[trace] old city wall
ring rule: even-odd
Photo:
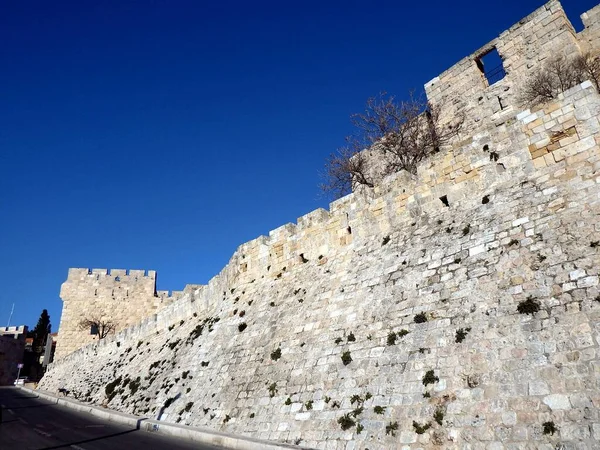
[[[514,119],[515,114],[528,106],[521,96],[525,80],[545,69],[549,61],[562,55],[568,61],[579,55],[597,55],[600,51],[600,5],[580,15],[585,28],[577,34],[559,2],[551,0],[503,33],[425,84],[424,88],[429,102],[435,114],[435,127],[446,135],[451,129],[456,135],[446,138],[441,151],[468,138],[489,127],[498,127]],[[389,162],[384,152],[375,145],[361,153],[365,157],[368,177],[379,183]],[[499,59],[488,61],[487,56],[495,53]]]
[[[120,331],[140,322],[170,302],[180,294],[176,292],[171,295],[165,291],[156,291],[156,272],[140,270],[71,268],[69,271],[67,279],[62,285],[60,295],[63,302],[63,307],[59,329],[59,340],[55,356],[58,359],[96,340],[98,336],[91,333],[90,327],[80,327],[82,320],[94,318],[114,323],[116,331]]]
[[[547,3],[482,47],[427,83],[425,88],[428,99],[431,103],[440,107],[444,116],[442,122],[451,122],[457,117],[465,117],[462,134],[468,136],[480,127],[502,123],[518,111],[520,90],[525,80],[541,68],[551,58],[561,55],[568,58],[587,52],[596,52],[600,47],[598,43],[598,16],[600,10],[598,6],[582,15],[582,19],[585,29],[577,34],[559,2],[554,0]],[[486,74],[496,68],[484,66],[484,56],[495,50],[502,60],[503,71],[500,67],[494,77],[505,75],[503,79],[488,81]]]
[[[519,108],[519,90],[523,80],[539,69],[550,57],[559,54],[569,57],[586,52],[596,53],[600,46],[600,5],[581,15],[585,29],[576,34],[559,1],[552,0],[452,67],[425,85],[428,100],[442,109],[441,123],[453,123],[458,116],[466,118],[456,143],[468,139],[478,131],[491,126],[500,126],[513,119]],[[118,332],[151,317],[159,310],[181,295],[175,291],[170,297],[167,291],[156,292],[156,273],[150,270],[145,278],[142,271],[132,271],[132,276],[126,275],[131,271],[98,269],[72,269],[60,293],[64,303],[56,357],[61,358],[97,338],[78,326],[82,318],[92,315],[116,322]],[[239,278],[242,283],[261,275],[267,266],[271,276],[298,264],[303,258],[318,257],[330,247],[334,248],[352,240],[350,233],[346,233],[348,218],[319,210],[300,219],[297,225],[287,224],[269,235],[270,250],[263,237],[242,246],[232,260],[241,260],[227,267],[235,267],[235,274],[227,268],[220,276]],[[502,59],[504,78],[493,84],[487,81],[485,72],[489,69],[481,66],[482,57],[495,48]],[[376,171],[385,163],[379,151],[367,150],[370,169],[375,180],[381,181]],[[328,220],[328,227],[322,235],[315,236],[312,223]],[[311,236],[309,242],[301,244],[308,232]],[[451,177],[470,176],[456,172]],[[435,188],[435,192],[446,189],[443,185]],[[453,186],[451,195],[459,195]],[[501,147],[507,140],[497,143]]]
[[[163,420],[322,448],[462,448],[485,449],[522,448],[596,448],[600,437],[599,281],[600,253],[600,123],[600,98],[589,81],[534,111],[523,111],[501,125],[485,128],[447,151],[421,164],[416,178],[402,173],[385,180],[373,190],[350,195],[332,203],[328,212],[320,209],[239,248],[223,271],[206,286],[189,286],[178,299],[141,324],[119,333],[114,339],[86,347],[53,364],[39,386],[52,391],[62,384],[83,400]],[[523,315],[518,308],[539,304],[539,311]]]

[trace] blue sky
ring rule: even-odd
[[[486,4],[479,1],[446,2],[352,1],[253,2],[151,1],[0,1],[0,270],[0,326],[6,325],[13,301],[16,309],[11,324],[35,325],[42,309],[48,309],[57,332],[62,304],[58,293],[69,267],[157,269],[159,289],[179,290],[189,283],[205,283],[218,273],[239,245],[328,203],[317,189],[326,158],[352,130],[348,116],[362,110],[365,100],[383,90],[401,96],[423,84],[543,4],[539,1],[513,0]],[[583,0],[562,2],[576,28],[581,28],[579,15],[597,2]]]

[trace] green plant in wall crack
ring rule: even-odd
[[[395,433],[398,429],[399,427],[398,422],[391,422],[386,426],[385,431],[386,429],[386,435],[390,435],[394,437],[396,436],[396,433]]]
[[[356,422],[350,417],[350,414],[346,414],[337,419],[338,424],[340,424],[342,430],[346,431],[347,430],[354,426]]]
[[[455,338],[455,343],[459,343],[463,342],[466,337],[471,330],[470,326],[467,328],[461,328],[456,331]]]
[[[270,356],[273,361],[276,361],[281,358],[281,348],[277,348],[275,351],[271,352],[271,354]]]
[[[341,359],[344,365],[347,365],[351,363],[352,362],[352,358],[349,349],[342,353],[341,358]]]
[[[373,409],[375,414],[383,415],[385,413],[386,407],[382,406],[375,406]]]
[[[419,313],[415,315],[413,319],[415,323],[423,323],[427,322],[427,317],[425,313]]]
[[[270,397],[274,397],[278,391],[277,388],[276,383],[272,383],[269,387],[268,389],[269,391]]]
[[[356,429],[356,433],[358,434],[362,434],[360,433],[364,430],[364,426],[362,424],[358,423]]]
[[[356,418],[359,415],[363,413],[364,409],[361,405],[360,407],[355,408],[351,413],[352,416]]]
[[[431,427],[431,423],[428,422],[428,423],[422,425],[415,421],[413,421],[413,427],[416,433],[419,434],[423,434]]]
[[[357,404],[361,405],[364,401],[360,395],[356,394],[355,394],[351,396],[350,400],[351,404],[357,403]]]
[[[313,401],[311,400],[309,401],[308,401],[304,404],[305,408],[307,411],[312,410],[313,406]]]
[[[443,407],[438,407],[434,413],[433,417],[434,419],[440,426],[443,425],[443,420],[445,415],[445,411]]]
[[[543,432],[546,436],[547,435],[549,434],[554,435],[554,433],[558,431],[553,421],[548,421],[543,423]]]
[[[533,315],[540,310],[540,302],[535,299],[530,295],[526,300],[519,303],[517,309],[520,314],[529,314]]]
[[[387,345],[390,346],[395,345],[397,340],[397,334],[394,332],[389,332],[387,338]]]
[[[291,405],[292,403],[292,401],[290,397],[288,397],[285,402],[285,405]]]
[[[434,370],[428,370],[423,377],[422,382],[424,386],[426,386],[430,384],[434,384],[438,382],[439,378],[434,374]]]

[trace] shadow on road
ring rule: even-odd
[[[39,405],[21,406],[15,406],[5,405],[4,408],[7,409],[15,410],[19,409],[34,408],[45,407],[56,406],[56,404],[37,404]]]
[[[39,450],[51,450],[64,448],[68,448],[72,446],[77,445],[98,441],[124,435],[138,431],[137,429],[133,429],[125,431],[106,435],[74,442],[69,442],[54,446],[40,448]]]

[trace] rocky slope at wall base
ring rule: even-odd
[[[60,396],[56,396],[51,393],[39,390],[34,390],[21,387],[21,390],[58,405],[84,413],[91,414],[102,419],[140,429],[145,431],[179,438],[210,445],[220,446],[226,449],[247,450],[310,449],[306,447],[271,442],[198,428],[161,422],[156,420],[124,413],[109,409],[86,404],[70,398]]]

